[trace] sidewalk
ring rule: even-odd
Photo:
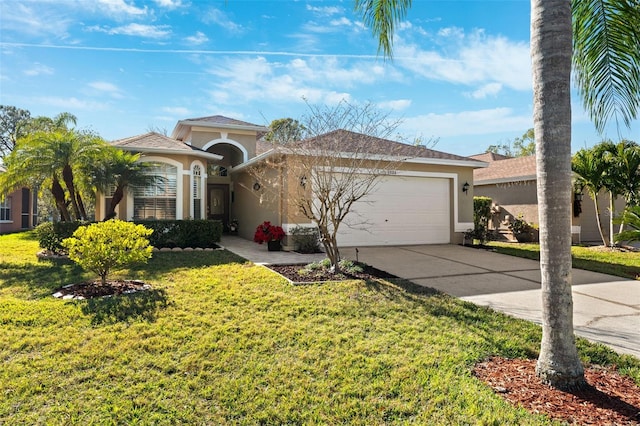
[[[259,244],[242,238],[237,236],[223,235],[221,239],[220,245],[232,252],[254,263],[261,264],[306,264],[321,260],[327,257],[324,253],[302,254],[301,253],[280,251],[271,252],[267,250],[266,244]]]

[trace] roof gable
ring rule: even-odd
[[[212,159],[221,159],[222,157],[218,155],[209,153],[198,148],[166,136],[160,134],[156,132],[148,132],[148,133],[118,140],[110,142],[112,145],[121,149],[139,152],[153,152],[167,154],[189,154]]]

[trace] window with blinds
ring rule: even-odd
[[[161,219],[176,220],[177,178],[177,167],[163,163],[154,163],[154,167],[149,170],[149,174],[157,177],[156,181],[145,187],[137,186],[133,187],[134,207],[133,219]]]

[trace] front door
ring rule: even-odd
[[[226,184],[209,184],[207,194],[207,218],[210,219],[222,221],[225,228],[229,222],[229,186]]]

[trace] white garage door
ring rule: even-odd
[[[374,192],[368,195],[365,200],[358,201],[340,226],[338,237],[338,246],[366,246],[416,244],[437,244],[450,242],[450,208],[449,179],[420,177],[389,176],[380,180]]]

